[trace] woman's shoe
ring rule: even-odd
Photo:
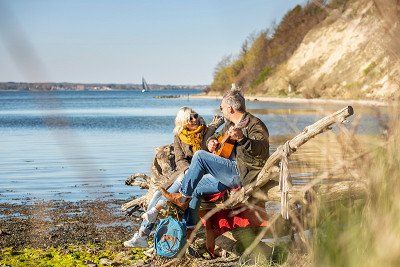
[[[168,201],[172,203],[176,206],[183,211],[185,211],[188,207],[190,200],[190,198],[186,197],[181,193],[180,192],[176,193],[169,193],[166,189],[162,188],[160,188],[160,190],[163,195]]]
[[[147,236],[141,236],[138,232],[134,234],[134,235],[130,240],[126,241],[123,243],[125,247],[145,248],[148,247],[147,238]]]

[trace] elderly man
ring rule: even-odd
[[[225,125],[220,134],[228,134],[230,139],[234,144],[234,148],[228,159],[214,154],[220,145],[216,136],[210,138],[207,142],[207,147],[210,152],[202,151],[197,151],[194,155],[188,170],[183,179],[181,189],[179,193],[169,193],[165,190],[161,190],[165,197],[179,208],[185,211],[186,224],[189,229],[195,226],[198,221],[198,210],[202,195],[219,192],[231,188],[236,188],[251,181],[258,175],[269,155],[269,135],[268,130],[264,123],[259,119],[246,111],[245,100],[242,94],[238,91],[230,91],[224,95],[221,103],[220,108],[226,120]]]

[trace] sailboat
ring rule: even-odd
[[[148,91],[149,90],[149,86],[144,78],[142,76],[142,93]]]

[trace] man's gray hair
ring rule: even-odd
[[[231,90],[224,94],[222,101],[223,100],[227,104],[237,111],[244,112],[246,111],[245,100],[245,99],[241,91],[237,90]]]

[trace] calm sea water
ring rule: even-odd
[[[156,147],[172,142],[172,133],[174,118],[180,106],[191,106],[209,122],[214,114],[218,112],[219,100],[209,99],[194,99],[189,96],[200,92],[195,90],[167,90],[165,91],[151,91],[143,93],[138,91],[72,91],[41,93],[37,92],[0,92],[0,202],[23,203],[45,200],[61,199],[71,201],[99,199],[127,199],[143,193],[139,188],[124,186],[124,180],[131,174],[137,172],[148,173]],[[286,104],[259,102],[247,102],[248,109],[262,119],[268,127],[272,137],[291,136],[323,116],[320,111],[332,112],[343,107],[335,105],[312,106],[301,104]],[[381,131],[379,121],[382,121],[382,110],[355,107],[359,118],[357,133],[361,135],[378,135]],[[163,95],[183,95],[179,98],[156,98]],[[271,152],[279,144],[272,143]]]

